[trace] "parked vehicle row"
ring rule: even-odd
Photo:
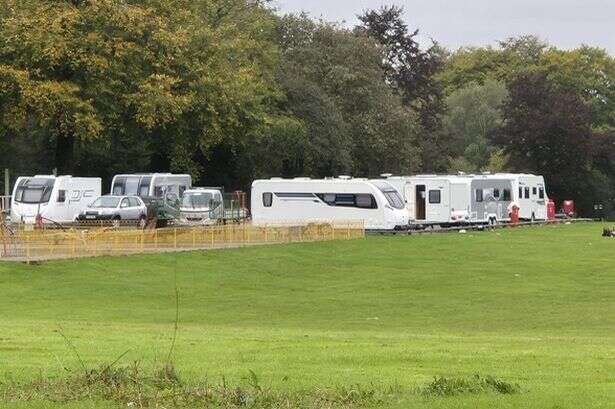
[[[309,223],[323,220],[352,221],[362,221],[366,229],[388,230],[472,224],[503,223],[510,221],[512,212],[516,208],[520,219],[531,220],[546,220],[548,200],[544,177],[528,174],[503,174],[464,175],[429,175],[401,176],[383,175],[380,180],[354,179],[346,177],[323,179],[313,179],[305,178],[256,180],[252,185],[251,205],[253,224]]]
[[[288,179],[276,178],[257,180],[252,183],[251,198],[251,214],[254,225],[306,224],[320,222],[362,222],[366,229],[395,230],[434,225],[442,226],[468,224],[502,223],[510,221],[513,208],[522,220],[546,220],[548,200],[544,178],[538,175],[501,173],[474,175],[426,175],[402,176],[382,175],[382,179],[371,179],[344,177],[319,179],[301,178]],[[206,225],[246,218],[248,214],[244,196],[240,194],[225,195],[221,187],[193,188],[191,176],[165,173],[124,174],[113,177],[110,195],[101,196],[101,179],[46,175],[18,178],[14,188],[11,206],[11,220],[15,223],[62,223],[93,220],[138,221],[143,227],[148,221],[155,220],[157,225],[165,225],[169,221],[189,225]]]

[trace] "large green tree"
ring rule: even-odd
[[[496,80],[488,79],[482,84],[472,83],[451,93],[446,100],[447,110],[443,117],[443,132],[449,144],[449,150],[451,158],[449,170],[453,172],[459,171],[470,172],[503,170],[492,167],[496,160],[502,156],[500,151],[490,140],[492,133],[500,128],[503,122],[502,118],[501,107],[507,96],[506,85]]]
[[[196,176],[207,174],[206,163],[213,147],[222,144],[236,145],[257,133],[268,121],[268,101],[274,90],[273,73],[276,62],[276,49],[273,37],[274,22],[270,12],[257,2],[242,0],[189,1],[185,0],[98,0],[68,1],[0,0],[0,93],[1,137],[17,146],[25,144],[29,137],[41,140],[53,157],[43,159],[37,154],[32,159],[58,168],[60,172],[78,171],[85,174],[164,169],[190,172]]]
[[[275,152],[273,160],[267,162],[270,172],[292,175],[328,176],[345,173],[363,176],[375,176],[382,172],[408,173],[418,169],[420,162],[417,153],[417,137],[420,126],[418,116],[414,110],[404,105],[401,96],[395,94],[385,81],[381,63],[381,51],[376,41],[363,33],[356,33],[331,24],[314,22],[305,16],[286,16],[280,20],[279,31],[281,62],[278,72],[278,81],[286,97],[279,108],[298,118],[303,124],[302,129],[291,123],[291,128],[306,134],[292,134],[284,127],[283,139],[271,140],[266,149]]]

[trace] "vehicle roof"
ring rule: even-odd
[[[253,181],[252,185],[266,183],[307,183],[315,183],[338,184],[346,184],[350,183],[354,184],[361,183],[369,183],[373,182],[365,178],[350,178],[342,177],[318,179],[314,179],[306,177],[288,178],[283,178],[276,177],[268,179],[259,179]]]
[[[100,197],[119,198],[135,198],[140,199],[140,197],[136,195],[119,195],[105,194],[105,195],[98,196]]]
[[[187,174],[183,174],[163,173],[132,173],[130,174],[118,174],[114,175],[114,178],[117,177],[140,176],[138,177],[149,176],[176,176],[187,177],[191,177],[191,175]]]

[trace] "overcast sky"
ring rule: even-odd
[[[307,11],[314,17],[330,21],[345,21],[348,26],[356,23],[356,15],[369,8],[376,8],[383,4],[394,4],[403,6],[406,12],[406,21],[411,28],[419,28],[423,36],[422,42],[429,37],[452,49],[467,45],[479,45],[494,44],[499,40],[523,34],[534,34],[561,48],[573,48],[584,43],[605,48],[615,56],[615,0],[517,0],[513,1],[493,0],[388,0],[274,0],[274,4],[282,12]]]

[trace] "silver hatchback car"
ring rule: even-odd
[[[117,196],[109,195],[99,197],[83,211],[78,216],[77,220],[134,220],[139,221],[140,224],[145,225],[147,217],[147,208],[142,199],[137,196]]]

